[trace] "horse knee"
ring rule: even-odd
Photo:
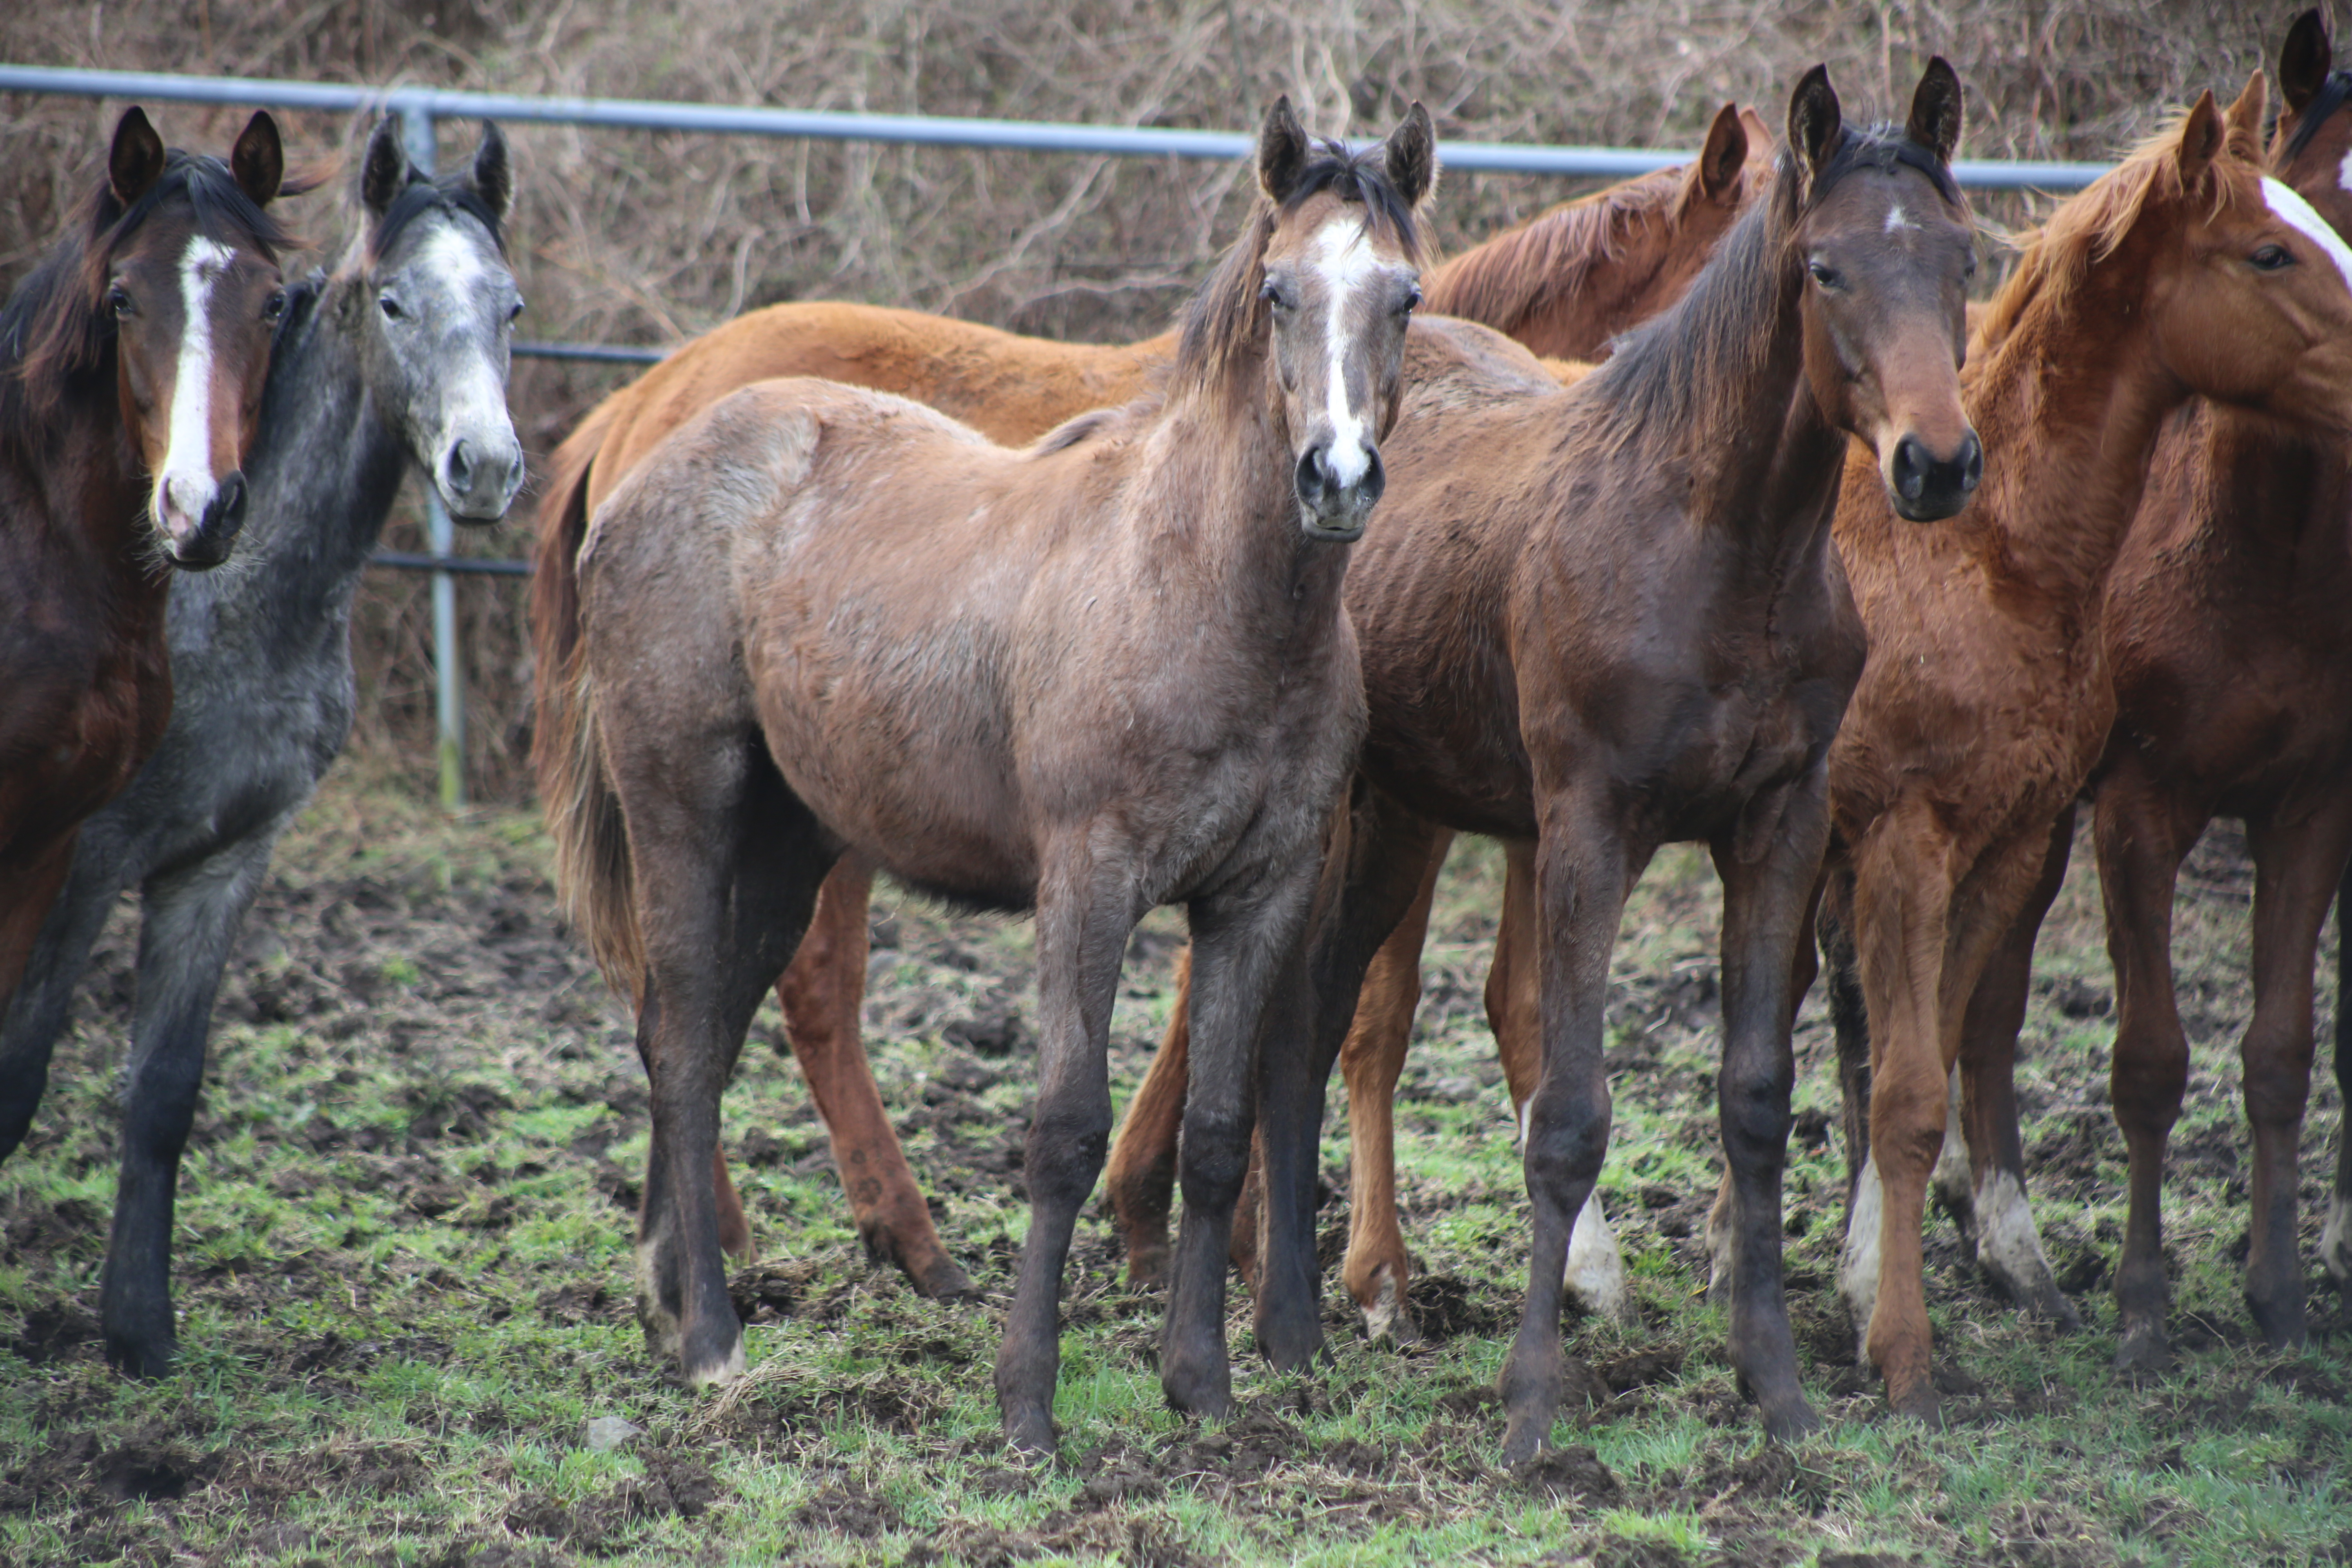
[[[1182,1134],[1182,1161],[1179,1182],[1187,1209],[1223,1213],[1237,1201],[1249,1167],[1249,1131],[1239,1118],[1194,1115],[1185,1117]]]
[[[1719,1087],[1719,1104],[1722,1131],[1727,1156],[1777,1156],[1784,1154],[1791,1117],[1789,1104],[1793,1088],[1793,1067],[1785,1059],[1737,1068],[1727,1061]]]
[[[1099,1116],[1068,1117],[1041,1115],[1032,1128],[1026,1152],[1026,1173],[1034,1203],[1079,1206],[1090,1192],[1107,1157],[1110,1128],[1108,1113]]]
[[[1588,1185],[1598,1177],[1604,1158],[1611,1119],[1610,1108],[1604,1094],[1581,1094],[1550,1097],[1539,1094],[1530,1107],[1524,1154],[1524,1169],[1531,1194],[1557,1194],[1577,1184]]]

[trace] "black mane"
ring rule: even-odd
[[[382,217],[372,226],[367,239],[367,253],[373,261],[389,254],[406,227],[425,213],[440,211],[467,215],[482,225],[503,258],[507,252],[500,217],[471,185],[464,171],[432,176],[416,175],[394,197]]]

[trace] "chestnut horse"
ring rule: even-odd
[[[1265,1217],[1256,1337],[1278,1366],[1303,1366],[1321,1347],[1310,1211],[1323,1080],[1350,1019],[1365,966],[1414,897],[1441,827],[1535,842],[1543,935],[1544,1072],[1529,1105],[1525,1165],[1533,1210],[1528,1297],[1501,1381],[1512,1461],[1547,1442],[1563,1386],[1558,1321],[1570,1229],[1601,1164],[1609,1117],[1601,1026],[1607,963],[1625,892],[1661,842],[1695,837],[1710,843],[1726,880],[1724,1138],[1738,1176],[1730,1355],[1771,1433],[1791,1435],[1818,1424],[1800,1385],[1781,1287],[1779,1188],[1788,1118],[1791,973],[1828,828],[1825,754],[1864,648],[1827,535],[1851,432],[1877,450],[1896,506],[1925,520],[1964,505],[1981,458],[1960,406],[1958,375],[1970,230],[1948,164],[1962,107],[1957,78],[1940,58],[1927,68],[1903,131],[1851,129],[1820,67],[1796,87],[1777,178],[1725,240],[1681,302],[1621,342],[1612,359],[1568,389],[1484,383],[1475,367],[1441,384],[1414,384],[1390,452],[1391,511],[1349,577],[1348,606],[1362,649],[1370,728],[1332,876],[1341,885],[1309,952],[1317,1016],[1313,1051],[1266,1050],[1259,1099]]]
[[[560,680],[575,620],[573,560],[595,507],[663,437],[719,397],[759,378],[806,374],[906,395],[960,418],[999,441],[1029,441],[1072,415],[1137,396],[1174,351],[1173,333],[1129,348],[1062,344],[951,320],[866,306],[816,302],[779,305],[751,313],[693,342],[599,405],[554,455],[532,590],[539,712],[559,713],[565,700]],[[1597,359],[1613,338],[1677,296],[1766,174],[1769,134],[1753,112],[1725,104],[1716,116],[1699,158],[1685,169],[1659,171],[1553,209],[1433,268],[1424,279],[1424,317],[1409,337],[1409,355],[1429,341],[1429,308],[1510,325],[1542,352]],[[828,879],[796,958],[777,984],[788,1037],[832,1141],[854,1216],[870,1254],[897,1262],[924,1295],[965,1295],[971,1281],[945,1250],[882,1105],[860,1039],[872,865],[845,854]],[[723,1246],[739,1255],[750,1246],[749,1227],[722,1163],[717,1173]],[[1170,1103],[1152,1279],[1164,1273],[1166,1223],[1180,1105]],[[557,787],[543,746],[540,756],[542,798]],[[1112,1172],[1115,1198],[1136,1185]],[[1254,1252],[1254,1226],[1235,1246]]]
[[[1359,658],[1339,594],[1350,552],[1386,482],[1377,445],[1397,416],[1407,317],[1419,298],[1415,207],[1433,177],[1433,137],[1418,104],[1376,156],[1309,144],[1285,99],[1269,112],[1257,149],[1264,203],[1190,309],[1163,394],[1076,420],[1018,453],[906,399],[802,378],[762,383],[723,399],[677,431],[600,507],[577,557],[579,625],[562,737],[569,787],[551,799],[565,894],[608,973],[636,997],[655,1131],[639,1238],[640,1321],[697,1384],[734,1376],[744,1357],[720,1263],[714,1183],[719,1098],[759,998],[792,957],[831,862],[853,847],[908,883],[981,906],[1037,911],[1042,1085],[1026,1154],[1034,1216],[996,1372],[1004,1429],[1016,1448],[1051,1450],[1060,1279],[1078,1208],[1095,1183],[1111,1128],[1106,1037],[1120,959],[1132,926],[1154,904],[1185,903],[1198,955],[1202,1068],[1186,1127],[1187,1215],[1161,1354],[1162,1387],[1175,1407],[1220,1414],[1231,1405],[1222,1316],[1228,1226],[1246,1160],[1258,1040],[1296,1035],[1299,947],[1325,835],[1364,729]]]
[[[2352,424],[2352,254],[2299,195],[2264,174],[2258,141],[2265,92],[2259,72],[2225,119],[2208,92],[2180,121],[2054,213],[1987,313],[1969,374],[1970,411],[1985,432],[1992,466],[1979,502],[1955,528],[1905,530],[1852,490],[1838,521],[1838,542],[1871,635],[1873,655],[1831,760],[1836,830],[1830,906],[1853,939],[1869,1026],[1869,1159],[1857,1183],[1841,1279],[1895,1409],[1931,1418],[1936,1411],[1921,1273],[1921,1205],[1946,1133],[1947,1086],[1977,984],[1995,949],[2029,904],[2047,864],[2051,826],[2100,760],[2116,713],[2098,609],[2166,419],[2195,395],[2339,437]],[[1979,1238],[2006,1237],[2025,1206],[2014,1182],[1994,1182],[1977,1194]]]
[[[2313,990],[2316,940],[2352,847],[2352,635],[2340,608],[2352,601],[2352,465],[2338,437],[2257,408],[2200,400],[2168,420],[2159,438],[2145,493],[2106,579],[2096,625],[2116,710],[2091,782],[2095,837],[2119,1005],[2110,1095],[2131,1157],[2129,1215],[2114,1285],[2121,1315],[2117,1365],[2153,1370],[2169,1363],[2160,1205],[2165,1145],[2184,1094],[2189,1058],[2174,994],[2168,946],[2178,866],[2214,816],[2242,818],[2255,861],[2252,1016],[2242,1045],[2244,1100],[2254,1142],[2245,1299],[2267,1341],[2283,1348],[2304,1339],[2304,1286],[2294,1232],[2297,1147],[2314,1057]],[[2020,1195],[2025,1178],[2012,1077],[2035,936],[2066,868],[2074,826],[2071,802],[2054,824],[2041,879],[1979,982],[1963,1026],[1957,1110],[1967,1160],[1957,1171],[1950,1146],[1936,1177],[1939,1197],[1961,1215],[1984,1270],[2011,1295],[2071,1321]],[[2294,23],[2280,58],[2284,102],[2268,166],[2340,236],[2352,232],[2352,201],[2340,174],[2352,148],[2352,73],[2335,73],[2326,25],[2315,9]],[[2352,1279],[2352,1171],[2340,1169],[2321,1258],[2338,1280]],[[2352,1059],[2339,1047],[2338,1081],[2352,1081]],[[2333,255],[2328,231],[2309,236]]]
[[[163,620],[172,567],[209,568],[226,557],[241,520],[244,489],[239,466],[255,433],[273,329],[286,302],[277,258],[290,237],[263,209],[281,189],[284,153],[273,121],[257,112],[235,143],[228,163],[165,147],[143,113],[132,107],[118,121],[104,177],[78,206],[64,236],[0,310],[0,1007],[14,992],[44,918],[69,868],[79,822],[122,790],[162,736],[172,701]],[[33,1109],[0,1102],[0,1135],[12,1144]]]

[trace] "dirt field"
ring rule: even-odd
[[[2352,1324],[2314,1266],[2314,1346],[2284,1358],[2249,1342],[2232,1274],[2244,1246],[2233,1043],[2245,1014],[2242,862],[2221,841],[2200,853],[2181,909],[2182,997],[2199,1058],[2169,1191],[2179,1372],[2136,1385],[2108,1373],[2122,1152],[2104,1100],[2111,995],[2090,879],[2079,870],[2046,934],[2029,1030],[2028,1150],[2043,1234],[2091,1328],[2063,1339],[1985,1296],[1947,1222],[1931,1227],[1930,1290],[1951,1427],[1933,1434],[1883,1414],[1832,1289],[1843,1188],[1819,1001],[1807,1009],[1788,1231],[1801,1350],[1827,1433],[1794,1449],[1763,1448],[1723,1360],[1721,1317],[1695,1294],[1714,1158],[1715,895],[1702,858],[1670,850],[1628,915],[1610,1023],[1619,1120],[1603,1188],[1635,1271],[1641,1330],[1569,1325],[1589,1374],[1557,1454],[1517,1476],[1490,1468],[1501,1426],[1488,1393],[1523,1275],[1524,1198],[1478,998],[1499,862],[1478,846],[1458,852],[1436,922],[1430,987],[1398,1118],[1423,1347],[1370,1348],[1328,1295],[1338,1363],[1314,1377],[1274,1377],[1249,1352],[1244,1300],[1231,1321],[1243,1413],[1220,1427],[1166,1412],[1153,1370],[1160,1300],[1125,1289],[1108,1220],[1083,1222],[1066,1308],[1061,1462],[1034,1470],[1006,1459],[987,1375],[1002,1308],[929,1304],[858,1254],[821,1130],[766,1015],[727,1106],[761,1259],[734,1277],[754,1372],[724,1396],[691,1395],[650,1363],[633,1320],[626,1243],[645,1153],[646,1091],[622,1016],[556,918],[532,820],[488,811],[451,825],[342,775],[286,849],[220,1004],[210,1082],[184,1179],[176,1271],[185,1362],[175,1379],[133,1386],[104,1368],[94,1318],[116,1136],[110,1089],[131,994],[131,925],[112,931],[33,1139],[0,1174],[0,1561],[315,1563],[1233,1562],[1587,1562],[1608,1568],[1705,1563],[2295,1563],[2352,1561]],[[869,1025],[887,1094],[951,1247],[986,1289],[1004,1291],[1017,1251],[1033,1006],[1025,926],[961,921],[887,895],[878,901]],[[1135,938],[1114,1028],[1115,1086],[1130,1093],[1162,1020],[1180,926],[1162,913]],[[2323,1082],[2308,1130],[2304,1211],[2315,1217],[2341,1112]],[[616,1448],[593,1447],[589,1422],[617,1415],[639,1429]],[[1327,1178],[1345,1194],[1344,1111],[1326,1146]],[[1344,1233],[1344,1194],[1323,1212],[1327,1254]]]

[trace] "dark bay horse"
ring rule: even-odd
[[[574,558],[593,509],[664,436],[725,394],[768,375],[813,374],[908,395],[956,416],[1001,442],[1030,441],[1076,413],[1139,395],[1174,351],[1173,334],[1129,348],[1050,342],[961,321],[866,306],[814,302],[772,306],[712,331],[600,405],[552,458],[533,584],[537,710],[558,714],[574,614]],[[1456,314],[1510,326],[1546,352],[1601,358],[1612,339],[1679,296],[1724,231],[1769,177],[1769,135],[1752,111],[1723,106],[1696,161],[1685,169],[1661,171],[1559,206],[1430,270],[1423,291]],[[897,1262],[923,1294],[953,1298],[970,1290],[970,1279],[943,1248],[875,1086],[860,1039],[872,865],[849,853],[829,875],[797,955],[777,986],[789,1039],[833,1143],[854,1217],[870,1254]],[[1409,334],[1407,358],[1496,352],[1503,345],[1438,326],[1426,304]],[[1165,1158],[1153,1171],[1160,1191],[1152,1279],[1165,1271],[1167,1215],[1181,1104],[1169,1103]],[[717,1173],[723,1247],[739,1255],[750,1246],[750,1229],[722,1164]],[[1500,352],[1498,374],[1539,374],[1532,363]],[[1139,1186],[1111,1171],[1115,1198]],[[556,788],[541,752],[542,797]],[[1255,1230],[1235,1239],[1254,1251]]]
[[[1201,1060],[1185,1131],[1188,1212],[1161,1356],[1162,1386],[1176,1407],[1221,1414],[1231,1403],[1222,1323],[1226,1229],[1247,1156],[1252,1062],[1270,1016],[1304,1000],[1296,963],[1324,837],[1363,730],[1360,667],[1340,595],[1349,553],[1386,482],[1378,444],[1395,417],[1419,250],[1414,208],[1433,178],[1431,125],[1418,106],[1376,155],[1309,143],[1285,100],[1267,115],[1257,153],[1265,202],[1191,308],[1162,395],[1076,420],[1018,453],[905,399],[805,379],[764,382],[725,398],[678,430],[598,509],[577,555],[579,628],[562,737],[568,787],[551,799],[562,881],[604,967],[639,1000],[639,1044],[652,1083],[654,1137],[639,1241],[640,1315],[653,1344],[697,1384],[740,1372],[740,1330],[725,1294],[714,1187],[719,1098],[759,998],[791,959],[826,871],[852,846],[908,883],[978,905],[1037,911],[1042,1083],[1026,1155],[1034,1216],[996,1373],[1005,1431],[1017,1448],[1051,1449],[1060,1279],[1078,1207],[1095,1183],[1111,1127],[1105,1035],[1128,931],[1156,903],[1184,902],[1195,942]]]
[[[136,107],[119,121],[104,176],[79,204],[61,238],[0,310],[0,1003],[14,992],[42,920],[67,874],[79,822],[121,790],[161,737],[173,700],[163,621],[173,567],[208,568],[226,559],[243,513],[244,480],[238,470],[255,430],[272,331],[286,304],[277,258],[290,237],[264,209],[283,184],[283,150],[273,121],[257,113],[235,143],[228,163],[167,148]],[[16,1108],[0,1103],[0,1127]]]
[[[1601,1166],[1609,1121],[1601,1024],[1607,961],[1625,893],[1660,842],[1692,837],[1710,843],[1726,882],[1724,1140],[1738,1174],[1730,1355],[1775,1435],[1811,1428],[1781,1292],[1779,1188],[1788,1117],[1791,972],[1827,830],[1826,752],[1864,649],[1827,533],[1852,431],[1878,453],[1895,505],[1924,521],[1963,505],[1980,461],[1957,382],[1971,229],[1948,165],[1962,112],[1957,78],[1941,59],[1927,68],[1901,131],[1849,128],[1823,69],[1810,71],[1790,97],[1788,142],[1773,184],[1724,241],[1687,294],[1573,388],[1481,384],[1477,373],[1412,388],[1389,452],[1391,510],[1349,574],[1347,604],[1362,648],[1370,730],[1335,864],[1344,888],[1312,949],[1317,1015],[1313,1052],[1267,1049],[1259,1110],[1266,1182],[1257,1337],[1278,1366],[1303,1366],[1321,1345],[1309,1208],[1322,1089],[1367,963],[1412,900],[1441,828],[1534,841],[1543,939],[1544,1072],[1529,1106],[1525,1166],[1534,1215],[1528,1302],[1502,1377],[1510,1460],[1547,1442],[1562,1388],[1558,1321],[1570,1229]]]
[[[2340,609],[2352,600],[2352,465],[2340,437],[2260,408],[2198,399],[2163,426],[2142,498],[2105,580],[2096,627],[2116,710],[2089,786],[2119,1007],[2110,1096],[2131,1157],[2130,1209],[2115,1288],[2121,1314],[2117,1364],[2152,1370],[2169,1363],[2160,1202],[2165,1145],[2186,1088],[2189,1057],[2173,989],[2169,946],[2177,869],[2212,817],[2241,817],[2257,864],[2252,921],[2253,1014],[2242,1044],[2245,1103],[2254,1142],[2245,1294],[2255,1322],[2273,1346],[2294,1345],[2304,1337],[2304,1285],[2294,1231],[2297,1143],[2314,1057],[2313,983],[2317,934],[2352,847],[2352,631]],[[2071,1318],[2021,1202],[2026,1178],[2012,1077],[2035,936],[2066,869],[2075,814],[2070,802],[2053,828],[2041,879],[1979,979],[1962,1029],[1955,1127],[1936,1177],[1939,1198],[1961,1215],[1981,1267],[2007,1292],[2053,1317]],[[2268,168],[2327,226],[2307,235],[2336,261],[2352,216],[2341,170],[2352,149],[2352,73],[2335,73],[2326,24],[2315,9],[2294,24],[2282,52],[2278,77],[2285,104],[2268,152]],[[2347,1156],[2321,1244],[2322,1259],[2339,1280],[2352,1280],[2352,1156]],[[2352,1082],[2352,1054],[2338,1047],[2338,1082]]]
[[[1840,510],[1836,538],[1871,637],[1872,656],[1831,759],[1836,831],[1828,913],[1852,936],[1867,1013],[1869,1061],[1843,1063],[1850,1085],[1867,1074],[1869,1159],[1858,1180],[1841,1279],[1895,1409],[1932,1418],[1937,1409],[1921,1273],[1921,1205],[1945,1136],[1948,1083],[1978,981],[2043,876],[2051,827],[2101,758],[2117,711],[2098,609],[2166,420],[2197,395],[2341,439],[2352,422],[2352,257],[2305,202],[2265,174],[2258,142],[2264,94],[2259,73],[2226,118],[2207,93],[2181,121],[2053,214],[1984,317],[1969,372],[1969,412],[1986,435],[1989,477],[1978,501],[1952,528],[1907,529],[1855,486]],[[1976,1194],[1979,1249],[2032,1235],[2020,1187],[2004,1179]]]
[[[122,795],[83,824],[70,870],[0,1026],[0,1159],[16,1148],[38,1102],[76,983],[120,892],[140,889],[143,911],[131,1052],[123,1091],[121,1171],[101,1300],[109,1359],[138,1375],[162,1373],[176,1350],[168,1279],[176,1174],[204,1070],[208,1022],[220,975],[279,837],[346,741],[355,702],[347,623],[358,582],[410,466],[428,476],[454,516],[485,522],[501,516],[522,478],[522,456],[504,404],[509,328],[521,305],[499,237],[513,189],[505,142],[492,126],[463,171],[429,180],[409,164],[394,121],[385,120],[369,139],[356,187],[362,226],[336,268],[297,282],[278,326],[245,480],[247,517],[236,571],[184,578],[173,586],[168,617],[174,706],[160,744]]]

